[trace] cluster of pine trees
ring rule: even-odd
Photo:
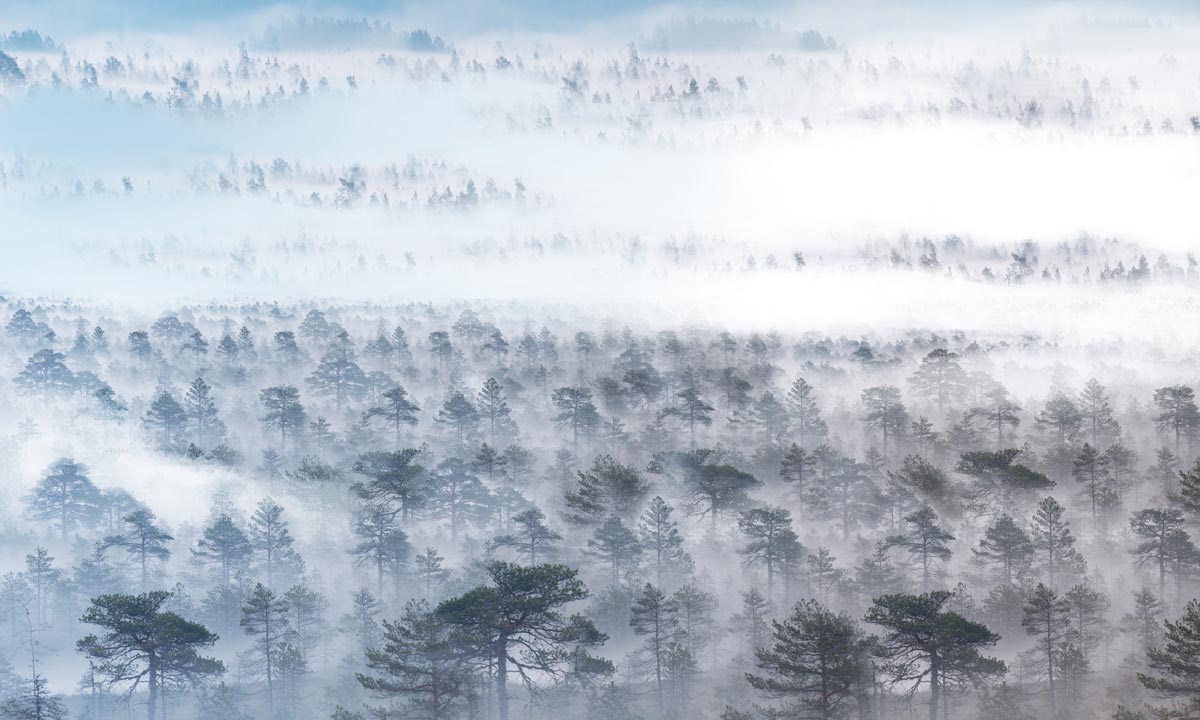
[[[8,555],[23,559],[0,580],[1,718],[248,717],[590,718],[889,718],[927,711],[930,718],[1186,717],[1200,705],[1200,602],[1195,601],[1200,555],[1192,536],[1200,509],[1200,412],[1190,385],[1120,380],[1121,392],[1058,363],[1040,384],[1014,366],[1011,346],[981,338],[912,335],[887,341],[682,328],[643,333],[614,323],[535,323],[493,308],[193,307],[145,323],[88,318],[82,307],[10,302],[2,338],[5,373],[0,410],[14,424],[3,443],[9,467]],[[149,490],[124,476],[152,461],[155,476]]]

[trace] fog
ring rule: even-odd
[[[1200,708],[1200,548],[1200,409],[1195,400],[1200,322],[1195,200],[1200,189],[1200,14],[1191,3],[566,2],[14,2],[0,12],[0,719],[679,720],[1033,720],[1189,718]]]

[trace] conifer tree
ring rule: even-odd
[[[69,533],[81,524],[100,519],[102,495],[87,475],[87,467],[71,458],[60,458],[50,468],[27,498],[29,514],[36,520],[55,521],[59,527],[61,539],[65,541]]]
[[[664,577],[667,571],[677,568],[678,564],[686,558],[686,553],[683,549],[683,539],[678,529],[678,523],[672,519],[673,508],[660,496],[655,496],[643,512],[638,524],[638,537],[644,551],[650,555],[654,570],[656,586],[662,587]]]
[[[294,573],[299,570],[300,559],[293,546],[294,542],[284,515],[284,509],[271,498],[264,498],[257,506],[249,521],[248,532],[250,547],[259,555],[265,575],[267,589],[274,589],[279,576],[288,572]]]
[[[1011,586],[1015,577],[1026,569],[1034,554],[1034,547],[1027,533],[1006,512],[995,523],[986,529],[977,549],[973,550],[975,558],[981,563],[999,566],[1004,584]]]
[[[770,697],[786,701],[781,713],[798,717],[810,717],[822,720],[851,716],[851,708],[860,718],[868,712],[871,678],[870,644],[856,622],[844,613],[835,613],[812,599],[796,604],[786,620],[773,622],[772,640],[768,647],[757,649],[755,662],[758,673],[747,673],[746,678],[750,685]]]
[[[291,633],[288,620],[288,604],[269,589],[259,583],[254,587],[242,609],[241,627],[253,640],[251,656],[265,678],[268,710],[271,717],[275,712],[275,686],[279,673],[280,652]]]
[[[636,596],[633,605],[630,623],[636,635],[646,637],[641,652],[651,668],[655,683],[659,714],[664,711],[664,679],[666,662],[672,644],[678,640],[680,632],[678,619],[679,607],[677,602],[653,585],[647,583]]]
[[[937,570],[936,563],[948,561],[952,554],[949,542],[954,540],[954,536],[939,525],[937,514],[927,506],[903,518],[908,529],[906,533],[889,537],[887,541],[890,546],[904,548],[909,554],[911,563],[921,569],[921,588],[927,590],[934,575]]]
[[[1065,643],[1072,635],[1070,604],[1046,585],[1039,583],[1024,608],[1024,617],[1022,624],[1028,634],[1036,638],[1035,653],[1041,660],[1048,686],[1049,707],[1052,715],[1057,711],[1056,669],[1060,662]]]
[[[211,388],[202,378],[197,377],[190,385],[184,399],[183,407],[192,431],[193,443],[200,448],[205,448],[208,440],[217,438],[225,431],[219,417],[215,402],[210,393]]]
[[[127,551],[127,561],[137,569],[140,578],[139,585],[142,592],[148,591],[152,563],[157,562],[161,564],[169,558],[170,554],[169,544],[174,538],[156,525],[154,513],[147,509],[138,509],[122,517],[125,531],[121,534],[106,537],[102,542],[102,547],[107,548],[117,547]]]

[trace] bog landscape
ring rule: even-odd
[[[1200,214],[1200,10],[1193,3],[691,2],[500,0],[315,3],[14,0],[0,4],[0,720],[1149,720],[1200,718]]]

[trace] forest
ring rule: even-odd
[[[1190,5],[823,2],[549,4],[540,0],[312,4],[16,1],[0,4],[0,720],[1183,720],[1200,717],[1200,275],[1194,240],[1200,129],[1200,18]]]

